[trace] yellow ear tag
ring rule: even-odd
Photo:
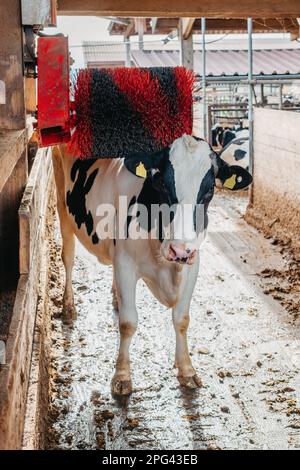
[[[136,168],[136,175],[140,177],[145,178],[147,177],[147,172],[143,163],[141,161],[138,166]]]
[[[223,185],[223,187],[230,189],[233,189],[235,187],[236,183],[236,174],[233,174],[230,178],[226,179]]]

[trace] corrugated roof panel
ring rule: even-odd
[[[292,50],[284,49],[282,50],[257,50],[253,52],[253,71],[254,75],[267,74],[296,74],[300,73],[300,49],[294,49]],[[247,51],[243,50],[239,51],[235,50],[222,51],[214,50],[209,50],[207,53],[206,68],[207,66],[207,75],[216,76],[229,75],[227,76],[240,75],[247,75],[248,71],[248,56]],[[135,64],[140,67],[146,67],[175,66],[179,65],[179,51],[147,51],[133,50],[131,53]],[[194,69],[197,73],[202,74],[202,59],[201,61],[202,52],[198,50],[194,52]]]

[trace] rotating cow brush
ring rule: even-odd
[[[192,105],[193,73],[181,67],[174,68],[158,68],[148,69],[128,68],[106,69],[86,69],[79,72],[75,86],[74,107],[76,115],[75,122],[75,131],[72,137],[71,146],[75,154],[83,158],[88,157],[124,157],[134,152],[141,152],[150,153],[155,152],[169,145],[177,138],[185,133],[192,134]]]
[[[70,101],[69,64],[67,38],[61,37],[39,38],[38,55],[39,90],[38,97],[38,127],[41,147],[69,142],[70,149],[76,158],[121,158],[133,153],[144,152],[148,154],[156,152],[169,145],[177,138],[185,134],[191,134],[193,121],[192,113],[194,78],[193,72],[182,67],[168,68],[149,68],[84,69],[79,71],[72,86],[73,101]],[[62,50],[62,42],[66,46]]]

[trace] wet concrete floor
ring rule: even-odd
[[[61,306],[62,285],[58,282],[63,272],[60,261],[53,268],[51,293],[53,306],[51,406],[49,417],[48,447],[66,449],[277,449],[300,448],[300,356],[299,341],[300,327],[276,300],[264,293],[266,279],[257,275],[265,269],[285,269],[285,261],[278,247],[273,245],[242,219],[241,214],[245,208],[246,198],[223,196],[218,194],[210,209],[209,232],[201,250],[200,271],[191,306],[191,320],[188,337],[193,362],[205,386],[197,391],[185,391],[178,384],[174,367],[175,337],[171,321],[171,311],[160,305],[141,281],[137,295],[137,305],[139,313],[139,327],[132,344],[131,352],[134,392],[129,399],[120,402],[111,397],[110,381],[113,374],[118,342],[118,329],[111,301],[112,268],[101,265],[78,244],[74,274],[75,302],[80,316],[73,327],[63,325],[57,316]]]

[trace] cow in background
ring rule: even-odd
[[[238,137],[244,137],[249,136],[249,131],[241,126],[242,125],[237,125],[233,128],[225,127],[225,128],[218,123],[216,123],[211,130],[211,138],[213,147],[219,147],[223,148],[227,146],[232,140]]]
[[[243,130],[245,131],[238,132],[236,137],[229,142],[219,153],[220,158],[229,165],[237,165],[249,171],[249,130]]]
[[[245,169],[249,170],[249,130],[238,126],[232,129],[222,127],[218,122],[212,129],[212,143],[213,147],[222,148],[218,152],[220,158],[230,165],[238,165]]]

